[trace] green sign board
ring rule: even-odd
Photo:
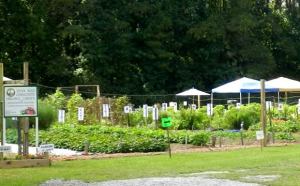
[[[162,118],[161,122],[162,120],[162,127],[167,128],[171,126],[172,126],[171,119],[172,118],[168,117],[166,118]]]

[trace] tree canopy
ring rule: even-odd
[[[21,64],[26,61],[30,63],[30,81],[50,86],[65,86],[77,84],[100,84],[103,92],[126,94],[159,94],[174,93],[193,86],[203,90],[208,90],[223,82],[245,76],[257,79],[263,78],[267,79],[279,76],[285,76],[300,80],[300,0],[188,0],[182,1],[160,0],[10,0],[0,0],[0,61],[5,64],[5,75],[14,78],[20,78],[22,74]]]

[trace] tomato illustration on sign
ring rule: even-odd
[[[22,111],[22,114],[30,115],[34,115],[35,114],[35,110],[31,107],[28,107],[28,108]]]

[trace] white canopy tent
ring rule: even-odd
[[[246,87],[246,85],[253,84],[259,84],[259,82],[260,81],[256,80],[250,78],[244,77],[239,79],[238,79],[234,81],[227,83],[216,88],[212,89],[211,100],[211,104],[213,104],[213,94],[216,93],[239,93],[240,95],[240,103],[242,103],[242,96],[241,89]],[[248,93],[248,101],[249,103],[249,99],[250,93]]]
[[[196,89],[194,87],[190,89],[180,93],[176,94],[176,96],[198,96],[198,109],[200,106],[200,96],[205,96],[203,95],[207,96],[211,94],[209,94],[204,92]]]
[[[8,81],[12,80],[12,79],[5,77],[3,77],[3,81]]]
[[[279,92],[285,92],[286,99],[287,97],[287,92],[300,92],[300,82],[295,80],[283,77],[278,77],[280,78],[273,79],[266,82],[268,84],[271,86],[275,87],[279,89],[278,96],[278,103],[280,98]]]
[[[278,77],[280,78],[273,79],[266,82],[268,84],[279,89],[280,92],[300,92],[300,82],[298,81],[283,77]]]

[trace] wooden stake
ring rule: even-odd
[[[3,109],[2,111],[3,105],[2,107],[3,103],[3,75],[4,77],[3,71],[4,73],[3,67],[3,63],[0,63],[0,119],[1,117],[0,122],[0,127],[1,131],[0,129],[1,135],[1,145],[4,145],[4,140],[2,124],[3,125],[2,121],[3,123],[2,117],[3,119]],[[0,155],[0,159],[3,159],[3,154],[1,151]]]
[[[170,141],[169,132],[169,128],[167,128],[167,132],[168,142],[169,149],[168,147],[169,157],[170,159],[171,157],[171,148]]]
[[[266,140],[267,140],[266,135],[266,110],[265,93],[265,80],[261,79],[260,83],[261,87],[261,93],[260,91],[261,97],[261,123],[262,127],[261,125],[264,135],[263,146],[266,146],[267,145]]]
[[[23,146],[23,155],[25,156],[29,154],[29,118],[27,117],[21,119],[24,121],[22,122],[23,124],[23,131],[24,135]],[[29,83],[29,66],[28,62],[24,62],[23,65],[23,73],[24,85],[28,85]]]
[[[98,119],[101,123],[102,115],[102,107],[100,95],[100,86],[98,85],[96,86],[97,90],[97,98],[98,108],[100,108],[96,110],[98,111],[97,116]]]

